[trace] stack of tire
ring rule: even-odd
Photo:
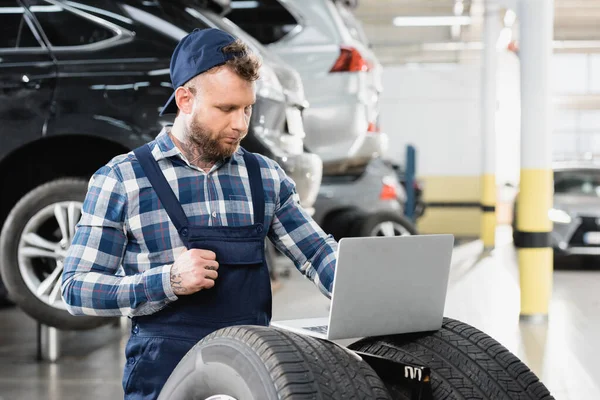
[[[276,328],[241,326],[226,328],[215,332],[198,343],[181,361],[162,390],[159,400],[207,399],[216,400],[258,400],[333,399],[380,400],[445,399],[552,400],[550,393],[534,374],[514,355],[492,338],[472,327],[456,320],[446,319],[440,330],[432,332],[365,338],[346,348],[332,342],[296,334]],[[406,380],[376,371],[360,357],[361,353],[376,355],[398,362],[429,367],[431,372],[429,397],[414,392],[405,384]]]

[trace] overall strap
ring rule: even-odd
[[[182,207],[152,154],[148,143],[135,149],[134,152],[145,174],[156,193],[171,220],[181,235],[187,236],[188,228],[188,220]]]
[[[248,174],[252,196],[254,219],[255,223],[264,223],[265,209],[265,200],[262,179],[259,163],[255,155],[244,149],[243,154]]]

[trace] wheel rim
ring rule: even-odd
[[[213,395],[205,399],[206,400],[238,400],[228,395],[225,395],[219,394],[217,395]]]
[[[391,221],[383,221],[374,226],[370,233],[370,236],[406,236],[411,235],[410,231],[405,227],[397,222]]]
[[[61,277],[67,250],[71,243],[74,235],[76,226],[81,216],[82,202],[66,201],[52,204],[37,212],[27,223],[19,239],[18,252],[18,262],[21,275],[28,288],[39,300],[52,307],[63,310],[67,310],[61,295]]]

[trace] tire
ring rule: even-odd
[[[355,236],[355,229],[356,221],[360,219],[363,214],[357,210],[351,209],[349,210],[339,211],[327,218],[325,230],[333,236],[336,241],[338,241],[342,238]]]
[[[440,399],[533,400],[552,400],[550,393],[533,372],[513,354],[495,340],[470,325],[454,320],[445,318],[442,328],[435,332],[408,334],[363,339],[350,345],[351,349],[381,356],[397,361],[426,366],[431,369],[431,380],[434,400]],[[385,382],[394,399],[410,400],[410,391],[398,382]]]
[[[398,213],[388,212],[381,212],[366,216],[362,220],[358,221],[355,230],[356,235],[360,237],[373,236],[390,236],[413,235],[417,235],[418,233],[416,228],[413,223]]]
[[[66,213],[64,218],[69,219],[69,205],[74,212],[71,223],[65,230],[72,237],[77,211],[84,199],[87,192],[87,181],[80,179],[59,179],[37,187],[22,198],[11,211],[4,224],[0,237],[0,272],[11,299],[27,314],[42,324],[64,330],[87,330],[112,322],[113,318],[73,316],[68,311],[60,293],[60,274],[49,280],[48,290],[38,297],[35,292],[57,267],[70,243],[70,239],[59,243],[59,238],[63,236],[53,212],[54,206],[59,205]],[[49,250],[45,252],[54,256],[24,255],[23,247],[27,246],[28,251],[43,251],[42,247],[36,246],[24,241],[28,233],[34,233],[55,245],[58,250]]]
[[[4,308],[9,307],[14,305],[14,303],[10,300],[8,292],[1,279],[0,280],[0,308]]]
[[[255,326],[238,326],[221,329],[207,336],[188,352],[172,373],[159,396],[159,400],[204,399],[219,395],[232,397],[237,400],[353,399],[378,400],[391,399],[383,383],[369,365],[356,355],[334,343],[296,334],[279,329]]]

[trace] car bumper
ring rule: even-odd
[[[310,215],[314,214],[314,205],[321,185],[323,166],[321,159],[318,155],[311,153],[302,153],[297,155],[279,156],[275,157],[275,161],[281,166],[289,177],[295,182],[297,192],[299,196],[301,205]]]
[[[398,182],[398,199],[381,199],[380,195],[385,177],[396,178],[395,172],[377,159],[373,159],[369,164],[364,173],[360,177],[344,176],[326,176],[321,186],[315,204],[316,211],[314,218],[320,225],[328,214],[343,209],[353,209],[358,210],[365,214],[372,214],[380,212],[392,212],[404,215],[403,206],[405,199],[405,193]]]
[[[573,218],[571,224],[559,224],[555,223],[551,237],[552,239],[552,246],[556,253],[564,255],[600,255],[600,216],[581,216]]]

